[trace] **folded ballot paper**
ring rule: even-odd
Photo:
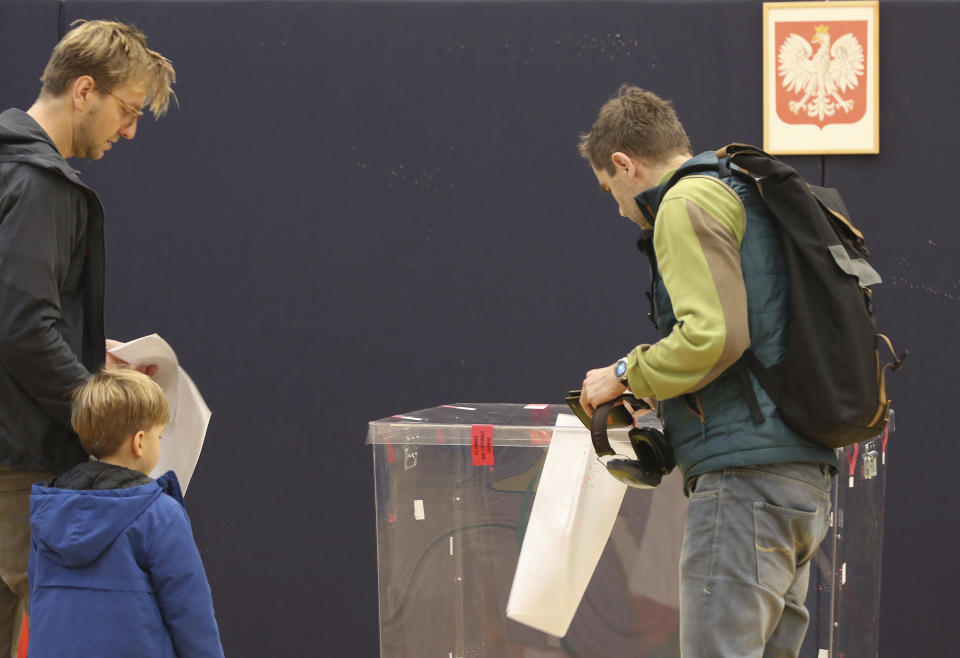
[[[523,541],[506,611],[507,617],[557,637],[565,635],[610,536],[627,487],[610,475],[596,457],[589,432],[574,415],[559,414],[550,444]]]
[[[129,342],[110,350],[112,354],[136,367],[154,365],[158,367],[152,378],[160,385],[167,397],[170,405],[171,417],[162,434],[162,447],[160,459],[151,476],[156,477],[171,469],[175,472],[185,495],[200,454],[211,414],[194,383],[179,364],[175,353],[168,343],[155,333]]]

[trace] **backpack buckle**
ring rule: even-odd
[[[897,371],[901,368],[903,363],[909,355],[909,350],[906,350],[901,354],[899,356],[895,355],[895,362],[892,367],[891,366],[892,371]]]

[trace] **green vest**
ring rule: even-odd
[[[750,372],[738,362],[706,386],[694,393],[661,401],[660,408],[665,434],[671,445],[686,485],[693,476],[730,467],[793,462],[818,462],[838,467],[835,451],[815,444],[790,429],[780,417],[773,402]],[[788,276],[782,255],[776,226],[753,183],[727,172],[719,173],[720,164],[714,152],[705,152],[687,161],[666,183],[646,191],[636,198],[642,209],[645,205],[656,215],[661,201],[671,186],[683,176],[695,173],[718,177],[738,194],[746,209],[746,228],[741,246],[741,262],[747,297],[751,349],[766,367],[783,359],[788,315]],[[663,337],[669,335],[677,321],[671,302],[656,265],[652,247],[652,237],[648,237],[645,251],[651,256],[653,319]],[[762,422],[755,422],[744,393],[748,384],[752,388],[763,417]]]

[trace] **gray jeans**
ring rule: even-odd
[[[30,489],[33,483],[51,479],[52,473],[14,471],[9,469],[0,468],[0,658],[16,657],[22,619],[27,610],[29,595],[27,572],[30,549],[29,503]]]
[[[797,658],[810,618],[804,604],[807,593],[811,559],[827,532],[831,505],[831,473],[829,467],[808,463],[790,463],[753,467],[731,468],[699,476],[689,502],[680,561],[681,587],[680,616],[681,657],[686,658]]]

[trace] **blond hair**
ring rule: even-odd
[[[151,429],[157,425],[165,425],[170,419],[170,408],[166,397],[159,385],[148,376],[134,370],[114,368],[102,370],[75,389],[72,395],[71,424],[79,436],[84,450],[95,457],[100,458],[116,454],[123,442],[138,431]]]
[[[614,152],[621,151],[650,165],[661,165],[675,155],[692,153],[689,138],[674,111],[671,102],[660,98],[655,94],[635,86],[624,84],[613,97],[602,106],[597,119],[589,132],[580,135],[579,152],[595,169],[612,175],[616,171],[611,158]]]
[[[176,98],[171,86],[175,81],[175,71],[170,61],[159,53],[147,48],[145,35],[134,26],[112,21],[86,21],[81,19],[73,22],[74,28],[65,35],[55,47],[43,73],[41,95],[60,97],[79,76],[90,75],[98,86],[110,91],[126,84],[144,85],[147,105],[156,118],[165,113],[171,100]]]

